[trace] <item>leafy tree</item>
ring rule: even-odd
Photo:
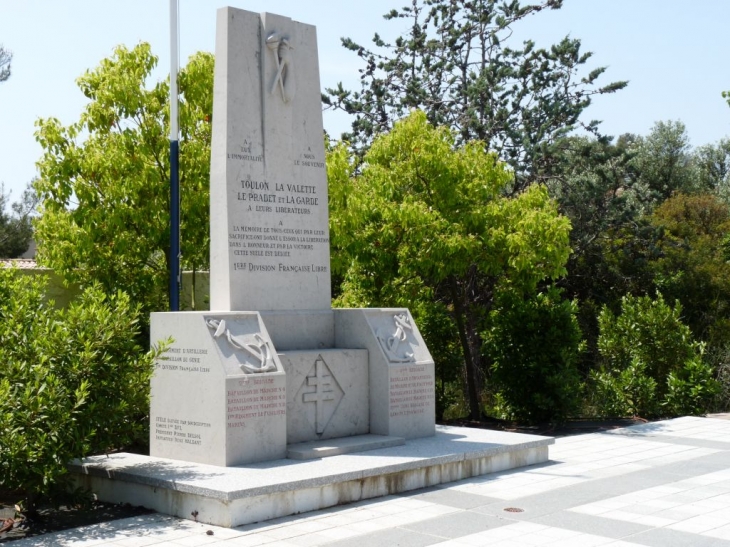
[[[16,258],[25,253],[29,246],[33,234],[33,230],[31,222],[33,213],[37,204],[37,197],[30,187],[25,190],[20,201],[12,204],[11,209],[12,213],[7,213],[7,206],[8,194],[4,194],[4,187],[0,184],[0,258]]]
[[[726,203],[730,204],[730,139],[721,139],[718,143],[706,145],[695,149],[693,154],[694,158],[694,162],[698,170],[699,184],[700,189],[705,192],[714,192],[723,199]]]
[[[548,49],[538,49],[531,40],[515,47],[507,46],[513,27],[523,19],[542,10],[560,8],[563,0],[548,0],[522,6],[518,1],[502,2],[498,0],[413,0],[410,5],[386,14],[385,20],[406,20],[410,30],[390,44],[376,34],[373,39],[374,49],[369,49],[345,38],[342,44],[363,59],[365,66],[360,70],[362,89],[358,91],[345,90],[341,84],[335,89],[327,89],[323,97],[325,104],[355,115],[351,133],[342,136],[362,152],[376,135],[387,131],[413,108],[423,109],[432,125],[451,127],[458,144],[479,140],[511,165],[516,175],[510,186],[517,193],[550,170],[552,146],[580,123],[580,116],[596,94],[613,92],[624,87],[627,82],[617,82],[601,87],[595,85],[604,68],[597,68],[580,77],[591,54],[580,52],[580,40],[567,38]],[[598,122],[590,122],[585,128],[595,132]]]
[[[681,301],[685,320],[692,330],[694,336],[715,346],[730,344],[730,322],[727,318],[730,313],[730,267],[726,251],[727,235],[730,231],[730,206],[715,195],[709,194],[676,194],[660,205],[652,215],[651,223],[663,231],[659,243],[660,255],[651,264],[655,278],[655,284],[666,298]]]
[[[622,141],[616,146],[607,138],[571,137],[563,140],[551,178],[547,183],[551,195],[559,204],[561,213],[571,220],[571,244],[572,252],[568,264],[569,277],[562,280],[561,285],[567,288],[571,297],[602,302],[607,298],[606,287],[615,285],[617,276],[607,265],[604,256],[605,249],[618,231],[634,223],[640,215],[640,210],[628,196],[637,178],[631,164],[633,156]]]
[[[634,157],[632,163],[637,172],[638,180],[633,191],[633,198],[638,202],[645,212],[650,213],[656,206],[676,192],[692,193],[700,190],[699,178],[692,155],[686,128],[681,121],[656,122],[648,137],[639,137],[633,144]]]
[[[677,302],[672,309],[659,294],[655,299],[648,296],[637,297],[627,296],[622,299],[621,313],[615,316],[607,307],[602,310],[599,320],[601,327],[601,337],[599,344],[604,361],[613,368],[625,368],[634,358],[638,358],[647,366],[650,376],[657,380],[666,379],[667,375],[682,363],[696,356],[698,348],[689,329],[681,320],[681,305]]]
[[[725,204],[728,152],[724,141],[692,151],[684,126],[679,122],[656,123],[648,137],[624,134],[614,144],[608,139],[570,136],[559,143],[557,160],[547,187],[573,225],[571,244],[573,251],[567,265],[568,275],[558,282],[570,298],[578,298],[580,324],[589,345],[583,363],[583,371],[589,373],[599,363],[597,314],[603,305],[617,312],[622,295],[642,296],[660,290],[664,297],[682,302],[685,319],[697,338],[709,342],[711,354],[719,354],[728,337],[721,334],[728,331],[726,286],[727,250]],[[634,400],[647,402],[645,385],[639,382]],[[623,375],[637,375],[644,365],[637,362],[630,373],[624,370]]]
[[[11,52],[4,48],[2,44],[0,44],[0,82],[6,81],[11,75],[11,70],[12,52]]]
[[[629,416],[656,416],[659,408],[656,395],[657,381],[648,375],[646,370],[647,366],[644,361],[635,358],[624,368],[608,369],[604,368],[591,371],[590,378],[591,391],[590,396],[593,407],[593,412],[598,416],[611,418]]]
[[[560,153],[556,155],[556,163],[551,177],[547,184],[551,195],[558,201],[562,213],[569,217],[572,223],[571,244],[573,250],[571,261],[596,253],[597,243],[608,231],[624,225],[638,216],[639,211],[627,198],[626,193],[632,186],[635,178],[631,163],[633,156],[626,147],[612,144],[608,138],[570,137],[560,143]]]
[[[39,120],[36,136],[44,152],[39,164],[40,177],[34,185],[41,198],[41,216],[36,225],[40,261],[70,281],[86,284],[96,280],[110,295],[122,288],[147,311],[166,309],[169,256],[169,163],[167,128],[169,121],[168,84],[162,81],[147,89],[146,82],[157,61],[148,44],[141,43],[132,49],[119,46],[111,58],[103,60],[98,67],[79,78],[78,86],[90,101],[78,121],[65,127],[55,118]],[[192,269],[205,269],[208,263],[208,190],[212,95],[213,56],[198,52],[179,74],[181,139],[180,144],[181,227],[183,266]]]
[[[573,136],[563,139],[556,148],[556,160],[550,179],[547,183],[551,196],[558,202],[561,213],[570,219],[572,228],[570,238],[572,252],[567,264],[568,275],[558,281],[558,285],[565,289],[567,298],[578,300],[578,316],[581,329],[587,341],[587,351],[582,353],[582,369],[586,375],[598,359],[597,341],[598,335],[597,313],[604,304],[612,306],[627,292],[632,292],[652,279],[646,264],[646,256],[651,253],[651,239],[654,235],[649,223],[641,221],[641,208],[632,197],[637,175],[632,163],[635,154],[630,150],[637,137],[623,134],[615,144],[610,138],[583,136]]]
[[[561,212],[570,218],[572,224],[571,241],[573,252],[567,265],[568,275],[560,281],[560,286],[566,288],[568,297],[580,299],[581,326],[589,342],[584,369],[587,373],[598,357],[596,341],[598,333],[597,312],[604,304],[615,310],[624,294],[642,295],[653,293],[663,280],[658,266],[663,263],[674,278],[681,276],[686,263],[677,263],[678,241],[669,242],[669,234],[661,223],[652,221],[651,212],[680,192],[696,194],[704,190],[721,192],[725,158],[721,146],[692,151],[684,125],[679,122],[658,122],[647,137],[628,134],[621,136],[614,145],[608,138],[570,137],[560,143],[558,159],[548,185],[552,195],[559,202]],[[696,307],[678,291],[661,289],[671,299],[680,298],[687,310],[699,311],[705,304],[710,293],[703,292]],[[701,292],[708,287],[706,283],[699,283],[695,289]],[[675,257],[672,265],[666,259],[670,255]],[[689,321],[696,335],[695,321]]]
[[[441,317],[449,318],[458,337],[471,418],[479,419],[482,378],[485,370],[482,331],[496,291],[509,289],[519,294],[534,292],[539,282],[562,275],[568,255],[569,221],[559,215],[545,188],[536,184],[515,198],[504,197],[503,190],[511,181],[511,171],[479,142],[457,145],[456,136],[447,127],[434,128],[420,110],[397,123],[391,132],[376,139],[365,156],[359,176],[343,144],[331,151],[328,159],[333,267],[343,279],[338,304],[362,306],[407,306],[418,310],[439,311]],[[427,302],[439,304],[424,309]],[[426,339],[433,345],[443,341]]]
[[[710,411],[713,401],[721,391],[721,384],[716,380],[713,368],[697,357],[688,361],[678,371],[670,373],[667,379],[667,391],[664,403],[665,413],[675,416],[694,415],[702,415]]]
[[[412,314],[417,318],[419,330],[422,334],[433,359],[435,363],[435,390],[436,420],[443,420],[445,411],[455,404],[461,402],[461,376],[464,371],[463,367],[455,366],[455,363],[463,362],[463,355],[458,330],[446,302],[422,298],[408,303],[401,303],[405,307],[409,307]]]

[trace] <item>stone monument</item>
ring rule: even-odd
[[[211,254],[212,304],[210,312],[154,313],[150,322],[153,343],[170,337],[174,342],[156,364],[151,384],[151,456],[123,453],[93,456],[70,464],[76,485],[93,491],[101,501],[142,505],[160,512],[220,526],[237,526],[547,461],[553,439],[487,430],[434,426],[434,363],[407,309],[330,309],[330,271],[327,196],[315,28],[283,17],[228,8],[218,10],[211,176]]]
[[[233,466],[288,457],[305,459],[317,442],[345,439],[348,450],[363,450],[435,435],[434,363],[408,309],[331,309],[331,293],[327,185],[315,27],[278,16],[222,7],[217,13],[217,26],[210,192],[211,244],[211,312],[152,313],[151,332],[153,342],[171,337],[174,342],[156,366],[151,385],[151,456],[222,466]]]

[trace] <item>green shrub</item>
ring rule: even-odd
[[[646,365],[638,359],[634,359],[623,371],[592,371],[590,375],[590,382],[593,388],[591,395],[591,400],[595,413],[602,417],[647,416],[656,414],[657,409],[656,390],[657,382],[646,374]]]
[[[721,390],[721,385],[714,377],[712,367],[698,357],[685,362],[680,370],[670,373],[667,380],[667,391],[664,403],[665,409],[670,415],[698,415],[706,413]]]
[[[713,377],[712,367],[702,360],[703,346],[693,340],[690,330],[681,320],[681,305],[677,302],[673,308],[666,303],[660,294],[655,298],[626,296],[622,297],[620,315],[616,316],[605,305],[598,318],[600,332],[598,346],[602,361],[600,370],[591,373],[591,399],[596,413],[605,416],[641,416],[650,417],[685,414],[701,414],[707,412],[720,389]]]
[[[40,496],[51,496],[64,486],[67,462],[73,459],[122,447],[137,441],[145,441],[147,436],[149,400],[149,379],[158,350],[146,352],[138,344],[138,310],[123,293],[108,297],[97,287],[89,288],[65,310],[56,310],[51,303],[43,303],[44,284],[40,279],[21,275],[11,269],[0,268],[0,440],[0,484],[5,488],[23,493],[30,505]]]
[[[621,313],[617,316],[604,306],[599,315],[599,333],[598,346],[603,363],[611,370],[625,370],[634,359],[638,359],[646,366],[647,374],[657,381],[658,395],[662,398],[666,391],[666,379],[669,373],[679,369],[687,361],[698,355],[699,346],[693,339],[690,329],[681,320],[681,305],[677,302],[673,308],[664,301],[660,293],[655,300],[648,296],[636,297],[628,295],[621,298]]]
[[[726,412],[730,411],[730,344],[726,344],[719,347],[714,347],[706,359],[711,364],[712,368],[716,372],[715,376],[718,383],[719,390],[711,407],[713,412]]]
[[[511,292],[505,292],[499,295],[496,308],[489,316],[489,328],[484,336],[486,352],[492,363],[491,372],[492,388],[498,392],[502,407],[514,418],[528,422],[551,422],[560,421],[575,413],[580,405],[582,388],[577,365],[582,348],[581,333],[575,316],[577,308],[575,302],[564,300],[559,290],[552,288],[527,300]]]

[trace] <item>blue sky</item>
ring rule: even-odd
[[[589,67],[609,66],[601,81],[630,80],[629,87],[613,95],[598,97],[586,113],[586,119],[603,119],[602,131],[614,135],[629,132],[647,134],[657,120],[682,120],[695,147],[730,136],[730,108],[719,94],[730,87],[730,74],[727,70],[730,50],[727,25],[730,20],[730,1],[720,0],[567,0],[561,10],[540,13],[515,27],[514,40],[532,39],[544,48],[568,35],[582,40],[583,50],[595,52]],[[40,117],[57,117],[66,125],[76,121],[86,101],[75,84],[75,79],[109,55],[117,44],[132,46],[140,41],[148,41],[160,59],[155,79],[163,79],[169,70],[169,0],[0,0],[0,43],[14,52],[12,77],[0,86],[0,180],[16,199],[27,182],[36,174],[35,164],[42,152],[33,137],[35,121]],[[389,37],[405,29],[402,22],[384,22],[382,14],[411,0],[236,0],[216,2],[209,0],[180,0],[180,63],[196,50],[214,51],[215,9],[226,4],[249,10],[278,13],[317,26],[322,87],[333,86],[339,81],[352,88],[358,84],[358,57],[340,46],[340,37],[346,36],[367,44],[375,31]],[[347,117],[325,113],[325,126],[333,135],[347,129]]]

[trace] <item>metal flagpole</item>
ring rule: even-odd
[[[170,144],[170,274],[169,281],[170,311],[179,311],[180,279],[180,203],[179,180],[179,140],[178,117],[178,90],[177,85],[178,63],[178,0],[170,0],[170,39],[171,61],[170,84],[170,132],[169,136]]]

